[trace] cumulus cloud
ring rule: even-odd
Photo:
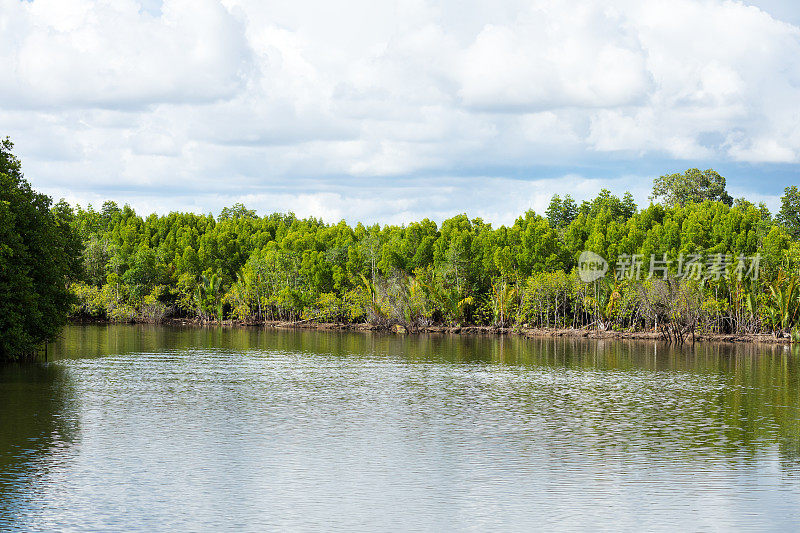
[[[175,0],[164,3],[159,18],[141,10],[141,5],[131,0],[88,2],[81,1],[39,0],[31,2],[4,0],[0,14],[0,60],[12,74],[0,78],[0,92],[6,107],[19,106],[30,108],[97,107],[103,108],[138,107],[160,102],[199,103],[234,96],[246,80],[250,50],[241,21],[215,0]]]
[[[585,0],[507,0],[490,4],[418,0],[326,2],[306,1],[264,3],[254,0],[32,0],[0,0],[0,121],[2,133],[13,136],[30,181],[52,195],[86,203],[111,198],[149,210],[189,209],[206,212],[242,199],[260,210],[288,210],[332,219],[396,221],[464,212],[506,222],[530,206],[540,210],[554,191],[591,196],[604,185],[618,193],[630,188],[643,202],[653,175],[699,166],[727,169],[732,188],[775,202],[786,175],[796,174],[800,160],[800,34],[792,3],[762,2],[753,5],[731,0],[623,0],[601,3]]]
[[[619,12],[594,3],[566,1],[534,3],[529,11],[523,11],[511,25],[487,25],[461,56],[459,77],[461,97],[467,105],[489,110],[526,111],[568,107],[589,107],[598,108],[634,105],[646,99],[651,79],[645,67],[644,53],[634,29],[627,26]]]

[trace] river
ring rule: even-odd
[[[302,530],[470,530],[599,529],[647,530],[794,529],[800,521],[800,352],[785,346],[701,344],[678,349],[655,343],[451,335],[400,335],[314,331],[136,326],[68,326],[60,340],[48,347],[48,364],[0,366],[0,531]]]

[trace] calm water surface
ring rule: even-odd
[[[0,530],[38,531],[269,530],[470,530],[595,529],[660,530],[795,529],[800,520],[800,352],[783,347],[706,345],[678,350],[650,343],[449,336],[410,336],[229,329],[189,329],[125,326],[67,327],[61,341],[51,346],[49,364],[0,367]]]

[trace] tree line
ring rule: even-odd
[[[800,194],[796,186],[787,187],[775,217],[765,205],[729,197],[724,178],[714,171],[693,169],[655,179],[650,205],[639,209],[629,192],[619,197],[604,189],[595,198],[578,203],[570,196],[554,196],[543,215],[529,209],[508,226],[496,226],[461,213],[438,224],[428,219],[403,225],[328,223],[313,217],[301,219],[289,212],[260,216],[240,203],[225,209],[217,216],[188,213],[140,216],[130,206],[107,202],[99,209],[69,205],[33,191],[24,178],[8,138],[0,146],[0,359],[31,353],[57,334],[67,314],[84,319],[158,322],[174,316],[209,322],[234,321],[253,324],[268,321],[364,322],[386,326],[400,324],[412,330],[432,325],[488,325],[504,327],[590,328],[634,331],[657,329],[670,339],[681,339],[690,332],[795,334],[800,320]],[[683,258],[702,256],[732,258],[715,277],[680,277]],[[669,261],[662,278],[625,276],[620,266],[636,257]],[[608,274],[588,283],[581,278],[578,261],[585,250],[609,260]],[[758,276],[733,276],[739,258],[760,256]]]
[[[78,299],[73,315],[118,321],[159,321],[167,317],[188,317],[208,321],[234,320],[249,323],[276,321],[363,322],[382,325],[400,324],[411,329],[440,324],[639,330],[657,328],[672,339],[697,331],[720,333],[788,332],[797,326],[800,315],[798,188],[787,187],[780,212],[774,218],[766,206],[728,196],[724,178],[712,170],[691,169],[683,173],[663,176],[655,180],[651,204],[640,210],[629,193],[619,197],[604,189],[593,199],[578,204],[573,198],[554,196],[543,216],[528,210],[511,225],[495,227],[485,221],[461,214],[438,223],[427,219],[405,225],[329,224],[315,218],[300,219],[290,213],[261,216],[239,204],[223,209],[218,217],[188,213],[140,216],[130,207],[107,202],[99,209],[77,207],[70,213],[72,224],[84,244],[82,259],[85,277],[70,287]],[[756,279],[732,276],[735,261],[725,267],[730,271],[709,279],[681,279],[673,266],[662,278],[632,279],[618,274],[622,257],[665,258],[676,264],[679,258],[701,255],[735,258],[760,256]],[[610,262],[609,275],[588,284],[579,278],[577,261],[583,250],[595,252]]]

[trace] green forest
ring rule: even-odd
[[[570,197],[554,197],[545,213],[525,212],[510,226],[496,226],[462,214],[437,223],[427,219],[405,225],[329,224],[314,218],[299,219],[290,213],[261,216],[241,204],[226,208],[217,217],[187,213],[141,216],[129,207],[107,202],[99,209],[78,207],[71,212],[72,225],[84,244],[82,257],[84,278],[70,286],[78,301],[73,316],[116,321],[160,321],[168,317],[187,317],[205,321],[238,321],[251,324],[271,321],[363,322],[387,326],[398,324],[413,330],[436,324],[632,330],[659,328],[669,337],[697,331],[715,333],[791,332],[800,317],[800,286],[797,273],[800,266],[800,195],[796,187],[786,187],[780,212],[773,216],[765,206],[729,197],[724,178],[712,170],[691,169],[683,173],[663,176],[654,181],[652,203],[640,210],[629,193],[619,197],[604,189],[596,198],[578,204]],[[729,258],[713,276],[679,277],[680,258],[693,256]],[[612,263],[607,275],[591,283],[582,282],[576,268],[583,250],[593,251]],[[643,259],[643,276],[626,275],[619,262],[638,253]],[[662,275],[648,277],[646,272],[651,255],[673,263]],[[758,274],[742,275],[739,259],[759,254]]]
[[[796,333],[800,316],[800,193],[795,186],[785,188],[779,213],[728,194],[724,178],[714,171],[693,169],[655,179],[650,204],[640,209],[629,192],[620,197],[604,189],[593,199],[578,204],[573,198],[554,196],[544,214],[526,211],[511,226],[497,226],[461,213],[438,224],[428,219],[403,225],[330,224],[315,218],[301,219],[290,213],[259,214],[239,204],[223,209],[218,216],[183,213],[142,216],[129,207],[107,201],[99,208],[55,204],[30,190],[6,140],[4,180],[13,180],[24,194],[6,198],[13,187],[4,185],[0,219],[4,225],[0,261],[12,261],[16,230],[6,220],[15,216],[18,224],[29,215],[8,215],[8,206],[15,202],[48,221],[48,225],[28,217],[28,225],[48,229],[34,265],[27,265],[27,281],[9,277],[11,269],[4,265],[0,286],[18,314],[0,313],[10,331],[29,302],[25,299],[50,271],[53,298],[75,318],[121,322],[159,322],[172,317],[208,322],[234,321],[251,325],[271,321],[364,322],[381,326],[401,325],[412,331],[432,325],[481,325],[516,328],[588,328],[623,331],[658,330],[671,339],[694,333]],[[583,251],[591,251],[610,262],[607,274],[588,283],[581,278],[578,261]],[[36,324],[62,311],[57,305],[30,319]],[[688,258],[707,270],[685,276]],[[47,326],[26,344],[53,336]],[[661,267],[660,275],[650,275],[653,257]]]

